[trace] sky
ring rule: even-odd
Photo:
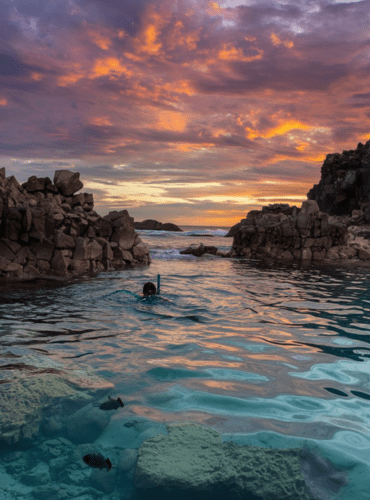
[[[53,178],[55,170],[66,169],[80,172],[85,191],[94,193],[96,211],[103,216],[111,210],[127,209],[137,222],[148,218],[185,225],[230,226],[244,218],[249,211],[273,203],[287,203],[300,206],[310,188],[320,180],[320,168],[327,154],[354,148],[370,139],[370,1],[302,0],[231,0],[215,1],[195,0],[0,0],[0,167],[6,167],[6,174],[24,182],[32,175]]]

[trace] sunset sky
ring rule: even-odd
[[[126,209],[138,221],[149,218],[182,224],[231,226],[245,216],[248,211],[272,203],[281,202],[300,205],[311,187],[320,180],[320,168],[326,154],[354,148],[370,139],[370,1],[300,0],[228,0],[219,2],[198,0],[0,0],[0,166],[23,183],[31,175],[53,177],[55,169],[69,169],[80,172],[85,191],[94,193],[96,210],[103,216],[110,210]]]

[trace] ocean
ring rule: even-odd
[[[225,238],[228,228],[181,226],[184,232],[138,231],[143,241],[151,247],[151,266],[102,273],[95,277],[59,282],[0,284],[0,391],[5,394],[13,373],[32,374],[33,370],[49,368],[53,373],[87,373],[102,380],[102,394],[121,398],[126,405],[111,417],[116,429],[121,419],[134,418],[162,424],[191,422],[207,426],[221,433],[224,440],[273,448],[308,448],[346,475],[345,484],[339,488],[327,481],[317,494],[319,499],[370,500],[370,382],[370,334],[370,269],[276,264],[263,265],[255,260],[205,255],[199,258],[178,253],[192,243],[201,243],[227,250],[231,248],[232,238]],[[52,438],[41,433],[36,443],[17,452],[3,448],[0,458],[0,500],[57,498],[55,491],[64,490],[61,499],[116,499],[136,497],[132,485],[111,486],[109,491],[88,483],[92,468],[72,457],[56,475],[48,468],[43,476],[36,472],[54,459],[42,443]],[[145,281],[157,282],[158,273],[161,278],[160,295],[150,299],[139,298]],[[108,430],[90,445],[100,445],[108,457],[113,446]],[[33,459],[19,465],[26,456]],[[83,479],[76,476],[84,471]]]

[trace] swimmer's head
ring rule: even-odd
[[[153,282],[148,282],[144,284],[143,291],[143,295],[146,296],[155,295],[156,293],[156,287]]]

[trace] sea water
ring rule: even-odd
[[[370,302],[369,284],[370,270],[356,267],[282,265],[263,265],[257,261],[239,258],[223,258],[207,254],[201,257],[179,254],[191,243],[214,245],[223,250],[229,250],[233,239],[225,238],[226,228],[183,227],[184,232],[138,231],[141,237],[151,248],[151,266],[102,273],[95,277],[57,283],[49,282],[0,285],[0,390],[5,393],[11,373],[32,374],[32,369],[47,367],[55,373],[79,372],[92,374],[110,385],[106,393],[123,400],[126,407],[114,413],[114,419],[141,418],[157,423],[192,422],[208,426],[222,433],[224,440],[274,448],[303,447],[308,444],[340,470],[346,470],[347,483],[336,495],[328,491],[326,498],[370,500],[370,352],[369,348]],[[2,450],[0,467],[0,500],[38,498],[38,479],[30,480],[27,465],[15,466],[20,454],[6,455],[10,450]],[[66,499],[123,498],[117,489],[105,493],[89,487],[88,476],[81,490],[76,474],[90,469],[81,461],[69,465],[75,473],[59,477]],[[51,458],[41,441],[51,438],[40,436],[36,445],[17,452],[32,457],[32,467],[47,467]],[[57,498],[58,476],[52,475],[40,480],[44,498]],[[148,281],[156,282],[158,273],[161,277],[160,295],[149,299],[141,298],[143,284]],[[100,441],[108,457],[111,436]],[[120,438],[116,433],[111,444],[116,446]],[[74,487],[68,490],[68,480]]]

